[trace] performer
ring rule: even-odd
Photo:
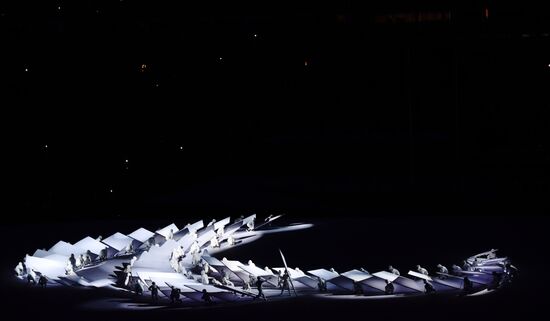
[[[393,283],[387,280],[386,279],[385,293],[388,295],[392,295],[394,292],[394,287]]]
[[[141,296],[143,294],[143,290],[139,282],[140,281],[136,281],[134,285],[134,291],[136,294],[137,295]]]
[[[107,249],[105,248],[101,250],[99,256],[99,261],[105,261],[107,258]]]
[[[427,280],[423,279],[424,283],[425,293],[428,294],[434,294],[436,291],[432,284],[430,284]]]
[[[460,275],[462,271],[463,271],[461,267],[455,264],[453,264],[451,268],[453,274],[456,275]]]
[[[88,251],[86,252],[84,257],[85,259],[85,264],[83,265],[87,265],[92,264],[92,252],[90,250],[86,250]]]
[[[86,262],[84,254],[80,254],[79,258],[77,260],[77,265],[80,267],[78,268],[83,268],[85,266]]]
[[[224,275],[222,279],[222,284],[228,286],[234,287],[234,283],[231,281],[227,275]]]
[[[35,276],[36,276],[33,270],[31,269],[27,275],[27,284],[31,284],[31,282],[33,286],[34,285],[36,284]]]
[[[160,288],[157,286],[155,282],[152,282],[152,285],[148,288],[151,293],[151,297],[153,301],[158,301],[158,292]]]
[[[182,303],[182,301],[180,297],[181,291],[180,289],[173,286],[169,286],[171,287],[170,299],[172,304],[176,303],[177,302]]]
[[[391,273],[395,275],[400,276],[400,272],[391,265],[389,265],[388,270]]]
[[[74,255],[75,254],[71,254],[69,260],[70,263],[72,267],[72,269],[74,272],[77,268],[76,259]]]
[[[246,280],[244,280],[243,283],[243,290],[248,291],[252,290],[251,289],[250,282]]]
[[[23,266],[22,262],[19,262],[17,266],[15,267],[15,271],[18,277],[19,276],[23,276]]]
[[[419,265],[417,265],[416,268],[418,273],[420,273],[424,275],[428,276],[428,271],[424,268]]]
[[[282,276],[282,283],[280,296],[281,295],[284,293],[285,289],[288,290],[289,296],[291,296],[290,288],[289,283],[289,279],[290,277],[287,271],[285,271],[285,272]]]
[[[223,226],[219,228],[218,229],[216,232],[217,237],[222,238],[224,234],[224,226]]]
[[[258,288],[258,293],[256,297],[256,298],[260,298],[261,296],[265,301],[266,299],[266,298],[264,294],[262,289],[262,285],[265,281],[261,279],[262,278],[258,276],[257,279],[256,284],[257,290]]]
[[[201,272],[201,283],[205,285],[208,285],[209,283],[209,279],[205,271],[203,269]]]
[[[66,275],[73,275],[74,273],[74,271],[72,263],[71,263],[69,259],[67,262],[66,268],[65,266],[65,271]]]
[[[324,279],[319,277],[318,278],[318,288],[319,292],[326,292],[327,290],[326,283]]]
[[[220,246],[217,236],[214,236],[210,241],[210,245],[213,249],[214,248],[220,247]]]
[[[198,250],[192,253],[192,265],[196,266],[197,265],[199,264],[201,259],[201,255],[200,250]]]
[[[202,297],[201,297],[204,302],[209,305],[213,303],[213,301],[211,295],[206,291],[208,290],[204,289],[202,291]]]
[[[45,288],[47,284],[47,280],[48,281],[45,275],[41,274],[39,278],[39,279],[38,283],[41,288]]]
[[[437,266],[438,272],[447,274],[449,273],[447,268],[441,264],[438,264]]]
[[[255,218],[253,218],[246,224],[247,226],[247,231],[249,231],[249,232],[253,230],[254,230],[254,224]]]

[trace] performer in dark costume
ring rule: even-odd
[[[262,277],[257,277],[256,286],[258,290],[258,294],[257,294],[256,298],[260,298],[261,296],[265,301],[266,299],[266,298],[264,294],[262,289],[262,285],[265,281],[260,278]]]
[[[160,288],[157,286],[155,282],[152,282],[152,285],[148,288],[151,292],[151,296],[153,301],[157,301],[158,299],[158,292]]]

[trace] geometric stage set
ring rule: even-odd
[[[87,236],[74,244],[60,241],[47,250],[37,250],[17,264],[15,271],[21,283],[45,287],[61,286],[74,287],[75,292],[83,288],[101,288],[125,294],[137,303],[147,303],[147,307],[196,307],[210,305],[244,303],[259,300],[267,301],[289,299],[301,296],[335,299],[380,299],[410,296],[440,295],[461,296],[475,296],[490,293],[510,283],[518,273],[508,257],[498,257],[496,248],[467,258],[459,264],[448,267],[440,264],[432,272],[419,265],[404,273],[391,266],[385,270],[371,273],[363,268],[355,269],[339,273],[333,269],[303,269],[289,267],[282,251],[278,253],[281,263],[279,267],[260,266],[251,260],[244,262],[228,259],[220,255],[225,250],[242,246],[255,241],[265,234],[299,230],[309,228],[313,224],[293,224],[285,226],[276,226],[276,220],[281,216],[269,216],[257,224],[255,214],[233,221],[228,217],[219,221],[213,220],[206,225],[202,220],[181,227],[171,224],[155,231],[140,228],[128,234],[117,233],[105,238]]]

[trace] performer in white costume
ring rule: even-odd
[[[214,236],[210,241],[210,246],[213,248],[219,247],[220,246],[219,243],[217,236]]]
[[[427,270],[427,269],[424,268],[419,265],[417,265],[416,268],[417,272],[422,274],[428,276],[429,274]]]
[[[208,285],[209,283],[209,279],[205,271],[203,269],[201,272],[201,283],[205,285]]]
[[[65,270],[66,275],[72,275],[74,274],[73,265],[69,260],[66,265]]]
[[[22,262],[19,262],[17,266],[16,265],[15,269],[17,276],[23,276],[23,267]]]
[[[399,276],[400,276],[400,272],[397,269],[390,265],[388,268],[388,271],[393,274]]]

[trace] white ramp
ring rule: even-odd
[[[224,228],[224,234],[220,241],[222,241],[226,239],[231,235],[238,231],[243,225],[245,223],[242,221],[238,221],[240,222],[235,222],[232,224]]]
[[[215,223],[214,224],[214,229],[217,230],[222,227],[225,227],[230,221],[230,217],[226,217],[226,218],[222,220]]]
[[[385,271],[380,271],[372,274],[375,276],[388,281],[390,282],[394,282],[398,277],[398,276],[392,273]]]
[[[432,278],[428,276],[421,273],[420,273],[413,271],[409,271],[408,274],[409,275],[425,280],[430,281],[432,281]]]
[[[360,282],[372,277],[370,274],[357,270],[352,270],[341,274],[338,276],[327,281],[329,283],[331,283],[343,289],[350,291],[355,291],[355,282]]]
[[[172,233],[175,233],[180,230],[174,223],[171,224],[163,228],[156,231],[156,233],[161,235],[165,238],[167,239],[169,235],[171,230],[172,230]]]
[[[67,242],[61,241],[57,242],[53,247],[48,250],[49,253],[62,255],[69,256],[74,253],[75,257],[82,253],[80,249],[71,244]]]
[[[146,242],[148,240],[156,234],[144,228],[140,228],[136,230],[128,235],[130,237],[142,243]]]
[[[138,260],[134,263],[134,267],[153,268],[163,272],[173,271],[169,261],[172,251],[179,245],[173,240],[168,240],[161,246],[152,246],[149,250],[142,253]]]
[[[65,272],[66,262],[61,262],[57,260],[52,260],[45,258],[39,258],[30,256],[26,256],[26,265],[28,270],[32,269],[45,275],[48,279],[58,280],[60,276],[65,276]]]
[[[37,249],[33,254],[32,256],[40,258],[42,258],[52,254],[52,253],[49,252],[45,250]]]
[[[225,267],[225,266],[221,261],[214,257],[207,255],[203,255],[202,258],[204,260],[211,266],[216,267]]]
[[[323,279],[326,281],[328,281],[334,278],[339,276],[339,274],[325,269],[318,269],[314,270],[306,271],[310,274]]]
[[[200,220],[192,224],[187,224],[189,225],[185,227],[189,229],[189,231],[193,231],[195,232],[199,230],[204,227],[204,223],[203,220]]]
[[[256,218],[256,214],[253,214],[243,219],[243,225],[246,225],[251,222],[254,222]]]
[[[205,228],[201,231],[199,231],[197,239],[197,244],[198,242],[199,247],[202,247],[212,239],[212,238],[216,236],[216,233],[213,225],[212,225]]]
[[[240,268],[246,272],[256,277],[260,276],[261,277],[267,278],[276,276],[270,271],[267,271],[263,269],[257,267],[253,265],[241,265]]]
[[[118,251],[122,251],[123,250],[128,246],[133,243],[137,245],[139,244],[139,241],[138,241],[123,234],[118,232],[116,232],[116,233],[101,241],[103,243],[113,248]]]
[[[292,268],[287,268],[289,274],[292,279],[298,278],[301,277],[306,276],[304,272],[300,270],[301,271],[296,270]],[[284,267],[277,267],[272,269],[278,271],[276,272],[280,272],[284,273],[285,269]]]
[[[99,241],[95,239],[88,236],[74,244],[79,248],[86,249],[86,252],[88,249],[92,253],[98,255],[100,254],[101,250],[102,250],[108,247],[107,246]]]
[[[355,282],[360,282],[370,277],[370,274],[356,269],[341,273],[341,275],[352,280]]]

